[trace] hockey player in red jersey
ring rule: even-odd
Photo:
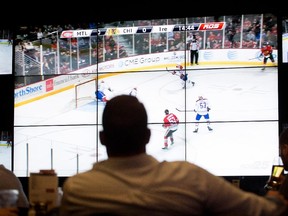
[[[166,129],[164,136],[164,147],[161,149],[167,150],[168,148],[168,138],[170,138],[170,145],[172,145],[174,144],[174,140],[173,133],[178,130],[179,121],[178,117],[174,114],[169,112],[168,108],[167,110],[166,108],[164,112],[165,113],[165,117],[164,117],[162,126]]]
[[[275,60],[273,56],[273,47],[267,42],[268,43],[264,43],[262,48],[261,49],[261,56],[260,54],[261,58],[263,55],[263,66],[262,70],[266,70],[265,69],[267,63],[267,60],[270,59],[272,63],[273,62],[274,64]]]

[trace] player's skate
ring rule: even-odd
[[[169,147],[165,146],[161,148],[164,150],[168,150],[168,148]]]
[[[262,70],[265,70],[266,66],[264,66],[260,69]]]
[[[195,84],[196,83],[190,80],[188,80],[188,83],[192,85],[193,87]]]
[[[210,131],[214,130],[209,126],[207,126],[208,130]]]
[[[197,128],[192,132],[194,133],[198,133],[198,128]]]

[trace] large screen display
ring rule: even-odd
[[[41,169],[54,169],[59,176],[68,176],[90,169],[94,163],[107,159],[105,147],[99,141],[98,134],[102,127],[101,117],[106,101],[117,95],[133,93],[147,107],[149,126],[153,134],[146,151],[161,161],[185,160],[199,165],[216,175],[223,176],[257,176],[270,175],[271,167],[278,155],[278,101],[277,32],[269,30],[268,23],[277,23],[277,16],[270,14],[240,14],[231,16],[227,15],[212,17],[187,17],[147,20],[121,20],[110,23],[98,23],[93,21],[82,26],[70,24],[62,25],[20,26],[16,32],[15,59],[15,86],[14,135],[14,172],[19,176],[26,176]],[[174,145],[168,139],[168,149],[163,149],[165,130],[162,126],[166,108],[177,116],[180,122],[179,128],[174,134]],[[274,61],[268,60],[265,66],[261,48],[268,44],[272,46]],[[196,118],[199,106],[209,105],[209,118]],[[185,75],[189,76],[185,82],[181,77]],[[205,101],[196,106],[202,97]],[[104,95],[98,95],[100,89]],[[269,31],[270,38],[266,37]]]

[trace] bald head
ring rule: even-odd
[[[145,151],[145,145],[149,142],[150,136],[150,131],[147,126],[148,119],[146,110],[143,104],[136,97],[128,95],[121,95],[113,98],[107,102],[103,112],[102,121],[103,127],[103,131],[100,132],[100,137],[101,143],[105,145],[109,156],[121,156],[137,154]]]

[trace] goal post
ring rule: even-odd
[[[75,89],[75,108],[77,108],[90,102],[95,100],[95,92],[97,88],[97,79],[95,78],[93,79],[91,79],[76,83],[74,87]]]

